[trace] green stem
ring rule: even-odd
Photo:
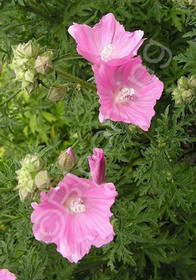
[[[16,92],[12,95],[6,100],[0,104],[0,106],[2,106],[6,104],[7,103],[17,95],[21,90],[20,88],[20,90]]]
[[[83,80],[68,73],[60,70],[58,70],[57,73],[58,74],[72,82],[74,82],[78,83],[82,86],[89,89],[96,91],[96,89],[97,91],[96,86],[94,86],[94,85],[87,82]]]
[[[78,56],[72,56],[62,55],[64,56],[54,58],[52,61],[53,62],[55,62],[63,59],[65,61],[73,60],[78,59],[82,59],[82,57]]]

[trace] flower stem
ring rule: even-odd
[[[17,95],[21,90],[20,88],[20,90],[11,95],[10,97],[0,104],[0,106],[2,106],[6,104],[7,103]]]
[[[82,86],[89,89],[97,91],[95,90],[97,90],[95,85],[89,83],[83,80],[68,73],[64,71],[58,70],[57,73],[58,74],[64,77],[70,81],[78,83]]]

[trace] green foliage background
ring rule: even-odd
[[[0,55],[2,70],[0,77],[0,248],[0,268],[7,268],[17,275],[18,280],[60,280],[64,279],[99,280],[121,279],[142,280],[193,280],[196,275],[196,244],[195,240],[196,228],[196,171],[195,165],[196,151],[194,146],[196,129],[195,108],[195,100],[190,104],[186,104],[176,107],[171,94],[181,76],[196,74],[196,7],[175,1],[167,0],[93,0],[0,0]],[[138,29],[144,30],[147,39],[140,51],[142,57],[145,45],[152,39],[166,47],[172,51],[172,62],[165,68],[159,67],[168,60],[167,54],[160,63],[154,64],[150,63],[143,58],[144,64],[165,83],[164,94],[155,107],[156,115],[153,119],[149,133],[136,132],[127,125],[110,121],[100,124],[98,120],[99,102],[95,92],[73,83],[57,74],[57,81],[62,84],[67,82],[67,92],[64,100],[55,102],[47,99],[48,89],[40,85],[38,94],[27,95],[21,88],[20,83],[14,81],[14,72],[9,68],[13,55],[11,46],[34,39],[43,47],[54,52],[54,64],[56,70],[61,69],[93,84],[93,76],[90,64],[77,55],[75,42],[67,32],[68,27],[74,22],[93,25],[99,21],[102,16],[111,11],[118,21],[124,25],[126,30],[132,31]],[[31,201],[20,202],[18,193],[15,189],[17,183],[15,171],[20,168],[20,161],[27,154],[38,154],[43,160],[46,168],[56,183],[64,177],[56,162],[61,151],[72,145],[78,164],[72,172],[80,176],[90,176],[86,155],[91,155],[94,147],[100,147],[104,149],[107,167],[106,180],[115,184],[119,194],[112,209],[114,214],[112,221],[116,235],[114,241],[100,249],[94,248],[77,264],[71,264],[56,252],[56,246],[52,244],[48,245],[37,241],[33,238],[30,216],[32,212]],[[155,46],[148,50],[148,56],[153,59],[159,56],[160,48]],[[41,78],[49,86],[56,80],[54,73]]]

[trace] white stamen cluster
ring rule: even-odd
[[[102,61],[107,62],[111,60],[112,58],[112,53],[114,49],[114,46],[110,43],[104,47],[101,53],[101,57]]]
[[[122,104],[126,104],[128,102],[132,100],[132,96],[135,94],[135,90],[132,88],[125,87],[121,89],[118,95],[118,101]]]
[[[69,202],[69,208],[72,214],[73,213],[80,213],[85,212],[85,207],[84,203],[80,197],[74,197],[76,198],[71,198]]]

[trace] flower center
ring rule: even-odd
[[[131,101],[134,94],[135,94],[135,90],[132,88],[124,87],[123,89],[122,87],[117,96],[117,101],[121,104],[126,104],[130,101]]]
[[[85,212],[85,205],[82,199],[79,197],[71,196],[73,197],[71,197],[66,201],[66,205],[72,214],[75,213],[80,213]]]
[[[101,53],[101,57],[102,61],[106,62],[110,61],[112,57],[112,53],[114,49],[114,46],[110,43],[104,47]]]

